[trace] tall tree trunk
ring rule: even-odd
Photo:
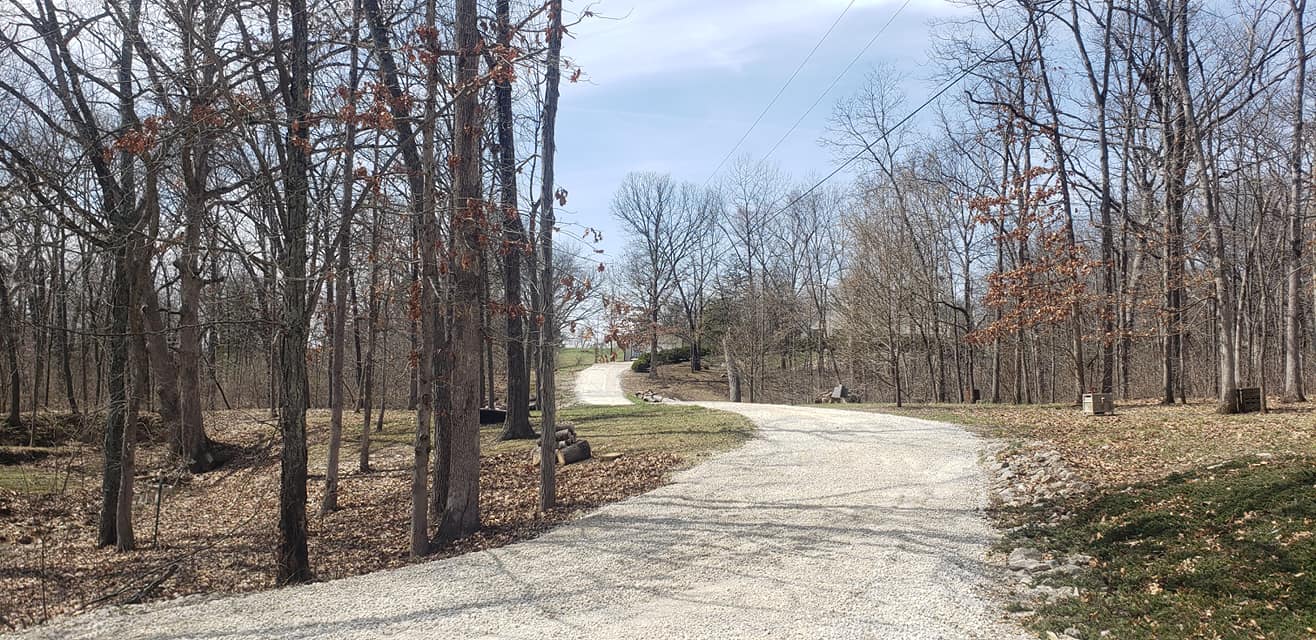
[[[140,401],[147,396],[149,364],[144,337],[143,310],[139,307],[130,311],[129,322],[129,352],[132,373],[129,382],[126,412],[122,431],[121,458],[116,516],[116,550],[127,551],[135,548],[135,537],[133,527],[133,506],[137,426],[140,419]],[[134,275],[132,299],[141,299],[137,292],[148,285],[149,265],[144,258],[139,258],[134,268]],[[138,256],[149,256],[144,243],[135,242]]]
[[[278,341],[281,404],[278,421],[282,444],[279,501],[279,537],[277,553],[277,580],[280,585],[307,582],[313,579],[307,548],[307,456],[305,416],[308,404],[309,384],[306,361],[310,318],[306,278],[310,180],[311,78],[308,35],[308,17],[305,0],[288,0],[291,37],[288,62],[280,82],[288,120],[286,143],[287,160],[284,167],[283,250],[279,266],[283,276],[281,329]]]
[[[659,302],[656,287],[651,285],[649,314],[650,336],[649,369],[646,377],[652,380],[658,378],[659,355],[658,338],[659,316]]]
[[[1288,250],[1285,254],[1284,343],[1284,385],[1283,400],[1291,402],[1305,400],[1303,385],[1301,316],[1302,312],[1302,255],[1305,238],[1303,231],[1303,188],[1304,114],[1307,56],[1305,44],[1304,19],[1306,0],[1289,0],[1294,22],[1294,34],[1297,60],[1294,85],[1294,108],[1290,157],[1290,208],[1288,220]]]
[[[428,485],[431,427],[434,415],[435,287],[440,283],[436,253],[439,241],[433,203],[432,189],[427,188],[431,153],[424,161],[417,146],[408,104],[403,98],[388,27],[380,11],[378,0],[362,0],[362,7],[369,25],[382,81],[388,90],[402,157],[406,168],[413,218],[413,241],[419,254],[420,268],[413,271],[413,297],[410,311],[413,345],[417,358],[413,397],[417,417],[413,451],[413,465],[411,481],[411,555],[415,558],[429,553],[428,522],[429,496]],[[435,30],[428,29],[425,36],[427,47],[437,51]],[[432,0],[427,5],[426,23],[431,26],[437,21]],[[427,87],[433,86],[434,62],[430,62]],[[424,125],[432,131],[434,119],[428,116]],[[426,101],[432,101],[432,90]]]
[[[373,220],[371,231],[371,246],[369,282],[367,292],[367,334],[362,377],[363,416],[360,443],[359,471],[363,473],[370,471],[371,422],[373,397],[375,386],[374,376],[376,360],[376,350],[379,333],[379,296],[380,232],[381,232],[378,207],[372,207]],[[381,398],[386,394],[386,390],[381,393]]]
[[[200,375],[202,328],[200,324],[200,310],[203,281],[198,262],[200,235],[205,215],[204,176],[209,173],[204,156],[208,151],[197,149],[195,157],[184,164],[192,164],[184,208],[187,219],[184,244],[184,253],[178,264],[180,299],[178,336],[177,381],[179,415],[177,452],[194,472],[203,472],[213,467],[213,457],[209,451],[209,443],[204,431],[200,387]]]
[[[1238,412],[1235,358],[1235,342],[1237,335],[1235,324],[1235,301],[1232,283],[1232,269],[1225,242],[1217,199],[1218,177],[1212,167],[1204,132],[1200,129],[1189,78],[1188,25],[1189,0],[1175,0],[1169,18],[1160,21],[1168,43],[1173,43],[1170,52],[1170,68],[1176,87],[1189,138],[1197,162],[1203,195],[1215,296],[1215,305],[1219,336],[1217,340],[1217,370],[1219,374],[1218,412],[1229,414]],[[1159,7],[1153,6],[1154,15],[1161,16]]]
[[[450,227],[453,241],[452,308],[450,347],[454,365],[453,372],[477,372],[482,356],[480,321],[480,258],[482,227],[484,219],[481,180],[481,120],[478,112],[479,39],[476,0],[455,0],[455,43],[457,51],[457,72],[455,86],[460,88],[454,100],[454,145],[455,167],[453,173],[454,200]],[[476,532],[480,525],[479,496],[479,405],[478,386],[471,384],[452,384],[451,443],[448,496],[438,538],[445,541],[463,538]]]
[[[107,414],[104,432],[104,464],[102,480],[102,497],[97,546],[108,546],[118,544],[119,493],[121,481],[122,450],[127,402],[126,391],[128,360],[129,309],[131,302],[132,286],[131,251],[126,233],[121,233],[122,242],[115,258],[114,279],[110,295],[110,323]]]
[[[526,315],[522,292],[522,257],[527,241],[519,208],[512,87],[509,74],[497,74],[494,89],[497,112],[498,162],[503,239],[502,243],[505,328],[507,415],[504,429],[499,439],[531,439],[536,436],[529,422],[530,377],[525,343],[523,319]],[[511,47],[513,34],[510,18],[510,0],[496,0],[496,13],[499,45]],[[514,60],[502,60],[501,64],[514,65]]]
[[[539,398],[542,417],[540,447],[540,463],[541,475],[539,505],[541,511],[546,511],[554,506],[556,501],[556,441],[551,436],[556,430],[555,370],[557,339],[557,322],[554,311],[555,302],[554,287],[553,235],[555,224],[554,200],[557,196],[555,185],[555,133],[559,91],[562,39],[565,31],[562,22],[562,0],[548,0],[548,48],[546,66],[546,82],[543,106],[541,151],[543,155],[540,203],[540,265],[541,270],[540,293],[543,318],[539,346],[541,365],[540,371],[542,392]]]
[[[736,361],[734,353],[730,345],[730,336],[724,335],[722,343],[723,352],[726,365],[728,386],[728,401],[737,403],[741,402],[741,382],[740,371]]]
[[[8,283],[8,274],[3,264],[0,262],[0,320],[4,326],[9,369],[9,404],[6,424],[11,427],[18,427],[21,423],[21,382],[18,357],[20,345],[18,324],[13,314]]]
[[[79,408],[75,392],[71,358],[71,343],[68,313],[68,303],[69,289],[65,263],[66,241],[65,234],[61,231],[58,253],[56,260],[57,287],[56,285],[58,323],[57,333],[60,355],[60,364],[67,407],[70,412],[75,415],[79,414]]]
[[[336,265],[333,276],[336,293],[334,303],[330,381],[331,387],[331,419],[324,488],[320,509],[321,516],[338,509],[339,460],[342,440],[344,401],[344,388],[343,379],[345,363],[347,301],[349,296],[350,273],[353,268],[351,252],[352,227],[355,209],[354,202],[356,121],[350,117],[344,125],[344,145],[339,227],[336,239]],[[354,103],[358,84],[359,65],[357,51],[359,35],[359,4],[354,2],[348,87],[348,99]],[[363,451],[368,451],[368,428],[361,444]],[[368,454],[363,454],[363,468],[368,468]]]
[[[116,244],[112,257],[114,278],[110,295],[110,310],[109,367],[107,381],[109,403],[104,433],[104,459],[102,479],[102,498],[98,532],[98,546],[116,545],[119,541],[119,494],[122,476],[124,427],[127,408],[130,316],[134,290],[133,285],[136,245],[133,241],[138,215],[134,186],[136,182],[133,156],[121,151],[118,156],[118,188],[102,189],[102,196],[110,198],[106,203]],[[120,97],[118,106],[120,122],[125,124],[135,121],[133,98],[133,40],[140,9],[140,0],[132,0],[127,8],[128,28],[124,29],[117,65],[117,80]],[[155,177],[152,172],[147,179],[153,186]]]
[[[1078,247],[1075,236],[1067,154],[1061,134],[1061,122],[1058,108],[1051,85],[1049,73],[1043,50],[1042,34],[1033,5],[1029,4],[1030,21],[1037,48],[1036,60],[1048,114],[1051,120],[1047,130],[1055,158],[1057,179],[1064,220],[1063,224],[1067,249],[1072,252],[1071,259],[1078,259]],[[1081,308],[1077,294],[1069,307],[1071,339],[1070,343],[1075,389],[1073,399],[1076,404],[1081,404],[1083,395],[1087,390],[1085,361],[1082,328]],[[1082,277],[1076,277],[1075,286],[1082,286]]]

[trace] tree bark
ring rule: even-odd
[[[527,242],[519,208],[517,181],[515,136],[512,87],[509,74],[498,74],[493,85],[497,110],[498,166],[503,237],[502,254],[504,297],[506,369],[507,417],[500,440],[536,438],[529,419],[530,377],[525,343],[523,319],[526,315],[522,292],[522,256]],[[510,48],[513,34],[510,19],[510,0],[497,0],[496,11],[499,45]],[[502,64],[515,65],[513,60],[503,60]]]
[[[343,379],[345,364],[347,302],[349,294],[350,273],[353,268],[351,249],[352,226],[355,209],[354,202],[356,121],[349,118],[344,125],[344,145],[339,227],[336,239],[336,265],[333,276],[336,293],[334,304],[330,381],[332,402],[331,407],[330,439],[328,448],[324,490],[320,507],[321,516],[338,509],[338,491],[339,461],[342,438],[344,403],[344,388]],[[348,87],[348,99],[354,103],[358,84],[359,65],[357,51],[359,28],[359,4],[354,2]],[[368,428],[362,440],[363,468],[368,467]]]
[[[476,0],[456,0],[455,17],[457,60],[456,86],[458,90],[454,103],[454,154],[456,158],[453,179],[454,201],[450,226],[454,248],[452,276],[453,293],[450,346],[455,372],[478,372],[482,358],[479,255],[484,217],[481,181],[481,122],[478,112],[478,79],[480,58]],[[471,536],[480,526],[479,495],[479,389],[475,384],[451,384],[452,412],[450,424],[451,444],[448,494],[444,516],[437,537],[444,542]]]
[[[305,0],[288,0],[291,41],[288,53],[290,61],[281,67],[280,83],[288,120],[286,143],[287,160],[284,168],[283,249],[279,266],[283,276],[281,330],[278,338],[280,405],[278,421],[282,444],[279,501],[279,537],[277,553],[277,582],[282,585],[308,582],[313,579],[307,548],[307,457],[305,416],[308,404],[309,384],[306,363],[309,319],[306,276],[310,181],[311,75],[308,35],[308,16]]]
[[[401,153],[406,168],[413,218],[413,237],[421,262],[420,269],[413,272],[415,294],[409,316],[413,326],[413,346],[417,355],[414,395],[417,419],[413,450],[413,465],[411,481],[411,556],[419,557],[429,553],[428,520],[429,499],[428,484],[431,431],[434,416],[435,292],[439,279],[436,251],[439,241],[431,192],[427,187],[426,166],[417,147],[409,108],[403,98],[388,28],[380,11],[378,0],[362,0],[362,7],[369,25],[379,66],[379,73],[392,98],[391,105]],[[435,22],[433,0],[427,4],[426,22],[432,26]],[[426,42],[429,48],[436,49],[434,31],[427,31]],[[434,127],[433,118],[427,118],[426,127]],[[427,85],[432,85],[432,80],[427,78]]]
[[[724,335],[722,344],[725,362],[726,362],[728,386],[728,401],[737,403],[741,402],[741,384],[740,373],[732,350],[730,346],[729,336]]]
[[[1304,242],[1303,223],[1304,169],[1303,165],[1304,137],[1304,114],[1307,56],[1305,44],[1304,17],[1306,0],[1289,0],[1294,22],[1294,34],[1297,60],[1294,85],[1294,108],[1290,157],[1290,208],[1288,220],[1288,250],[1285,254],[1284,343],[1284,386],[1283,399],[1287,402],[1304,401],[1301,322],[1302,310],[1302,255]]]
[[[20,346],[18,325],[13,315],[8,284],[8,274],[3,264],[0,264],[0,322],[4,323],[9,369],[9,404],[6,424],[11,427],[18,427],[21,423],[21,382],[18,358],[18,353]]]
[[[541,221],[540,226],[541,277],[540,288],[543,322],[539,337],[541,392],[539,401],[542,417],[540,455],[541,480],[540,484],[539,507],[542,512],[554,507],[556,502],[555,443],[545,435],[556,432],[555,364],[558,332],[554,310],[555,302],[555,279],[553,256],[553,235],[555,224],[554,200],[557,195],[555,188],[555,133],[559,91],[562,40],[564,29],[562,22],[562,0],[548,0],[548,46],[543,107],[541,152],[543,156],[540,202]]]

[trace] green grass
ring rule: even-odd
[[[575,423],[578,436],[588,440],[596,452],[665,452],[677,454],[690,461],[714,453],[731,449],[752,437],[754,427],[748,419],[737,414],[684,405],[633,404],[618,406],[583,406],[567,408],[560,412],[560,422]]]
[[[558,423],[570,422],[576,426],[578,437],[589,440],[594,453],[663,452],[672,453],[692,462],[714,453],[731,449],[749,439],[753,432],[752,422],[740,415],[693,406],[634,404],[619,406],[577,406],[559,410]],[[372,433],[372,448],[393,445],[410,447],[414,434],[414,414],[404,411],[391,411],[386,414],[383,433]],[[503,425],[492,425],[481,428],[481,451],[483,455],[527,451],[534,445],[529,441],[498,441]],[[354,429],[345,433],[343,459],[356,459],[358,434]],[[533,412],[531,418],[533,427],[539,429],[539,413]]]
[[[561,348],[558,352],[555,370],[559,372],[576,373],[596,363],[596,357],[594,349],[580,348]],[[598,353],[605,358],[608,354],[607,350],[602,350]],[[621,359],[621,352],[616,350],[616,355]]]
[[[58,475],[52,472],[15,466],[0,466],[0,490],[9,490],[21,493],[47,493],[55,491],[59,485]]]
[[[1275,462],[1252,459],[1177,474],[1102,495],[1064,522],[1029,525],[1012,536],[1011,545],[1033,545],[1060,553],[1085,553],[1098,559],[1100,566],[1074,583],[1087,592],[1084,597],[1043,607],[1032,624],[1040,631],[1077,627],[1093,638],[1103,629],[1120,639],[1221,638],[1306,638],[1316,636],[1316,490],[1316,470],[1312,459],[1298,458]]]

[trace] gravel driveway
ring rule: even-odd
[[[673,483],[648,494],[611,505],[533,540],[493,550],[342,580],[237,597],[100,611],[31,632],[31,637],[70,638],[751,638],[998,639],[1025,638],[982,593],[997,573],[982,560],[991,532],[983,516],[983,477],[975,461],[980,441],[956,427],[912,419],[819,408],[707,403],[710,407],[743,413],[762,427],[758,439],[675,476]]]
[[[574,392],[577,403],[595,405],[627,405],[631,403],[625,396],[620,383],[621,374],[630,368],[630,362],[598,363],[579,372],[574,383]]]

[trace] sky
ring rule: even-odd
[[[589,10],[602,17],[584,18],[564,44],[564,55],[583,70],[580,82],[563,85],[558,124],[557,182],[571,194],[561,215],[566,236],[588,227],[602,231],[605,262],[620,256],[625,240],[608,210],[613,193],[629,171],[654,171],[699,184],[718,179],[714,171],[832,24],[836,27],[734,155],[760,159],[786,133],[906,0],[857,0],[836,24],[850,0],[597,0],[568,2],[567,12]],[[798,181],[827,175],[837,164],[832,152],[818,144],[836,101],[854,93],[874,65],[884,65],[905,76],[906,104],[917,105],[936,88],[930,59],[932,22],[953,17],[960,9],[942,0],[910,0],[880,37],[769,158]]]

